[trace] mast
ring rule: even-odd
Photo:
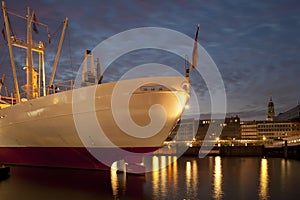
[[[189,68],[188,66],[187,68],[187,59],[188,59],[186,55],[185,59],[185,65],[186,73],[186,77],[190,83],[190,73],[191,69],[196,69],[198,64],[198,34],[200,26],[200,24],[198,24],[197,27],[195,36],[193,49],[192,54],[192,58],[190,64]]]
[[[190,82],[190,65],[188,59],[189,61],[188,56],[189,55],[185,55],[185,63],[186,77],[189,82]]]
[[[13,75],[15,90],[16,95],[16,99],[17,103],[20,103],[20,96],[18,82],[17,78],[16,69],[14,61],[14,57],[12,49],[11,38],[8,19],[7,13],[6,6],[4,1],[2,1],[2,10],[3,10],[5,26],[6,30],[7,40],[9,51],[10,56],[11,64]]]
[[[54,79],[56,71],[56,70],[58,63],[58,62],[60,55],[61,50],[64,39],[65,34],[68,22],[68,18],[67,17],[64,21],[64,25],[63,29],[59,43],[59,44],[55,60],[51,76],[49,84],[50,88],[53,84]]]
[[[33,69],[32,51],[32,18],[30,13],[30,9],[28,6],[27,11],[27,62],[26,60],[27,64],[26,70],[27,78],[26,76],[27,82],[26,86],[27,99],[29,100],[34,98],[34,94],[33,85],[34,85],[33,80],[33,73],[34,67]]]
[[[96,59],[97,65],[97,76],[98,84],[101,84],[102,82],[103,76],[101,70],[100,62],[99,58]]]
[[[42,84],[43,92],[43,96],[46,96],[46,79],[45,68],[44,53],[44,52],[41,53],[42,61]]]
[[[91,50],[86,50],[85,54],[84,55],[84,62],[82,70],[82,86],[88,86],[86,85],[96,84],[98,83],[96,71],[94,62],[94,58]],[[89,69],[88,65],[89,63],[90,67]]]

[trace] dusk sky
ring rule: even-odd
[[[300,100],[299,86],[300,82],[300,2],[296,0],[251,1],[245,0],[212,0],[186,1],[182,0],[164,1],[89,1],[64,0],[28,1],[8,0],[7,5],[8,9],[23,15],[27,14],[25,9],[28,5],[34,10],[39,21],[49,23],[49,30],[53,37],[53,41],[49,47],[49,51],[55,52],[60,33],[56,33],[57,28],[66,16],[70,19],[56,80],[60,80],[73,78],[83,59],[83,54],[86,49],[92,49],[102,41],[116,34],[129,29],[144,27],[160,27],[175,30],[193,38],[196,30],[196,25],[200,22],[199,42],[210,55],[216,64],[223,79],[226,91],[228,116],[239,115],[242,120],[265,119],[267,114],[267,105],[271,95],[274,100],[276,114],[283,112],[297,105]],[[110,71],[105,74],[105,80],[110,81],[130,69],[130,66],[154,61],[167,65],[172,65],[176,68],[183,68],[184,63],[170,55],[159,52],[141,52],[134,52],[127,58],[121,58]],[[1,36],[0,43],[0,73],[7,74],[6,84],[12,80],[11,71],[8,61],[9,55],[4,41]],[[22,21],[23,25],[18,24],[18,20],[12,16],[10,22],[16,21],[16,25],[12,25],[16,35],[25,36],[20,30],[26,26],[26,20]],[[47,59],[47,70],[50,75],[54,59],[53,54],[49,53]],[[208,93],[204,86],[196,91],[203,97],[208,97]],[[195,75],[191,81],[200,87],[203,82]],[[17,60],[17,67],[21,69],[24,58],[23,53]],[[40,31],[40,37],[48,38],[44,27],[38,27]],[[1,14],[0,24],[3,24],[3,15]],[[137,62],[140,58],[144,62]]]

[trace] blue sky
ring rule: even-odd
[[[272,94],[275,105],[275,110],[277,114],[297,105],[300,100],[299,86],[300,62],[300,2],[296,0],[251,1],[245,0],[175,1],[79,1],[73,0],[23,1],[11,0],[6,3],[8,8],[16,12],[25,14],[27,4],[34,10],[39,21],[49,23],[49,29],[53,36],[53,44],[48,46],[50,52],[47,58],[50,74],[53,61],[53,55],[59,34],[54,34],[61,21],[67,16],[70,20],[59,68],[56,76],[58,80],[74,78],[74,75],[81,63],[85,49],[92,49],[100,42],[120,32],[134,28],[153,26],[173,29],[194,38],[196,24],[201,23],[199,42],[206,50],[214,60],[222,76],[226,90],[228,110],[229,115],[239,115],[243,120],[262,119],[266,118],[268,100]],[[131,62],[135,58],[142,56],[143,63],[160,60],[162,64],[172,65],[176,68],[180,68],[184,64],[179,60],[167,54],[143,52],[134,52],[127,58],[121,58],[105,77],[107,81],[113,80],[131,67],[141,63],[136,61]],[[7,83],[11,73],[5,69],[8,56],[4,43],[1,37],[0,42],[0,73],[7,73]],[[12,17],[11,21],[17,22],[14,28],[16,34],[21,34],[24,25],[18,24],[17,20]],[[204,98],[208,98],[208,93],[204,85],[196,91]],[[192,81],[200,87],[203,83],[200,77],[195,76]],[[38,27],[40,30],[39,37],[46,37],[45,31],[42,27]],[[19,56],[17,66],[21,64],[25,57]],[[0,22],[3,25],[3,18]]]

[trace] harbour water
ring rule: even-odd
[[[243,157],[207,157],[200,159],[196,157],[182,157],[177,160],[175,156],[156,156],[146,158],[145,161],[150,163],[154,169],[160,169],[148,173],[144,176],[130,175],[122,173],[103,171],[79,170],[61,169],[11,166],[11,176],[7,179],[0,181],[0,196],[1,200],[30,199],[70,199],[74,200],[81,199],[166,199],[249,199],[299,199],[300,195],[300,161],[277,158]]]

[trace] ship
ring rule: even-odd
[[[43,61],[45,48],[42,42],[36,43],[32,41],[32,31],[36,23],[33,12],[28,8],[27,18],[27,40],[22,40],[11,34],[6,4],[2,1],[2,8],[5,24],[7,40],[14,79],[14,95],[6,101],[2,98],[0,106],[0,163],[11,165],[38,166],[89,169],[108,169],[113,162],[135,155],[146,154],[160,148],[178,122],[189,99],[190,85],[189,78],[182,76],[162,76],[139,78],[102,83],[98,76],[95,84],[87,84],[83,87],[77,88],[72,85],[67,89],[57,91],[58,87],[53,81],[60,53],[62,41],[68,18],[64,20],[64,28],[62,32],[50,80],[48,87],[45,83],[45,68],[42,61],[37,68],[33,63],[32,53],[36,51]],[[26,49],[27,54],[26,67],[26,77],[27,83],[21,87],[26,93],[25,98],[20,95],[12,47],[18,47]],[[132,92],[125,91],[118,95],[120,99],[129,99],[127,107],[119,106],[117,110],[112,107],[114,88],[125,85],[141,85]],[[145,130],[130,134],[119,126],[115,119],[115,112],[124,120],[129,120]],[[162,109],[165,121],[155,135],[144,135],[152,119],[161,119]],[[160,105],[161,109],[151,112],[153,105]],[[102,132],[93,126],[92,121],[96,121],[97,126],[101,127]],[[87,57],[92,52],[87,52]],[[94,155],[100,155],[101,159]],[[128,113],[130,119],[127,119]]]

